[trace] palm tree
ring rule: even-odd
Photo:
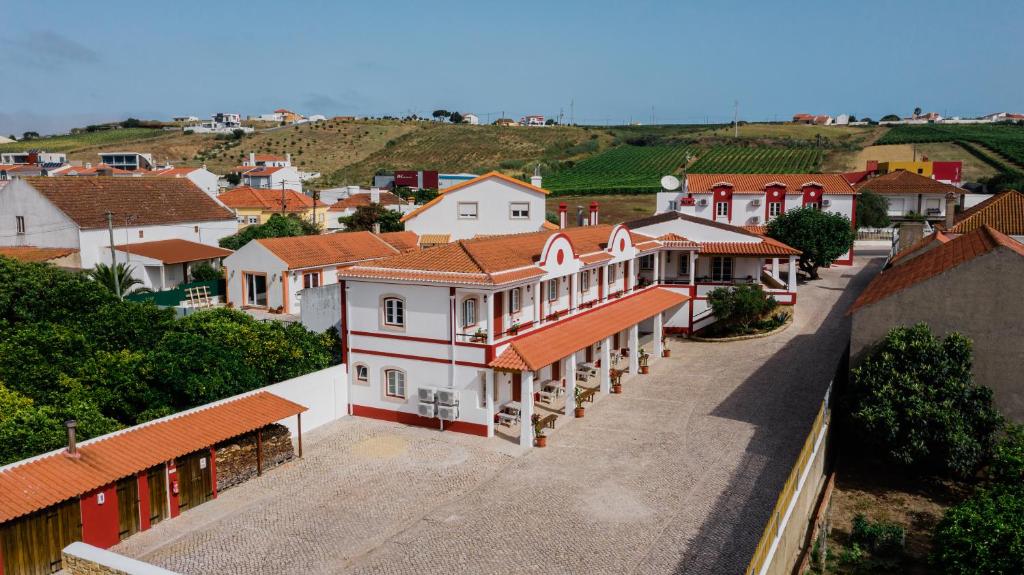
[[[118,263],[113,268],[104,263],[98,263],[95,268],[87,272],[87,276],[105,287],[120,298],[129,295],[153,292],[149,287],[132,287],[143,284],[142,280],[133,277],[133,268],[122,263]]]

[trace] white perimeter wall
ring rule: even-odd
[[[341,364],[315,372],[264,387],[249,393],[266,391],[307,407],[309,411],[302,413],[302,431],[306,432],[346,416],[348,399],[347,388],[347,365]],[[289,428],[293,436],[297,435],[298,431],[296,418],[291,417],[279,422]]]

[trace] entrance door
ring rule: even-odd
[[[76,499],[6,523],[0,527],[0,554],[2,558],[1,572],[8,574],[44,575],[59,571],[61,567],[61,550],[72,542],[81,540],[81,519],[79,501]]]
[[[267,307],[267,278],[265,274],[255,274],[245,273],[245,303],[250,306]]]
[[[167,508],[166,475],[165,466],[161,465],[149,469],[147,473],[147,479],[149,495],[150,523],[151,526],[157,524],[168,516]]]
[[[512,400],[518,402],[522,402],[521,391],[521,385],[522,377],[521,373],[516,372],[512,376]]]
[[[212,487],[210,453],[207,449],[186,456],[177,463],[177,471],[179,478],[179,507],[182,512],[212,499]]]
[[[140,518],[139,514],[138,481],[135,475],[119,480],[116,486],[119,520],[119,539],[123,540],[139,530]]]
[[[504,318],[503,293],[499,292],[493,294],[494,299],[493,310],[493,316],[494,326],[493,330],[495,337],[499,337],[504,330],[503,322]]]

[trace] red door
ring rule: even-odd
[[[494,333],[495,337],[499,337],[502,333],[504,329],[503,326],[503,293],[494,293],[494,309],[493,311],[494,315],[493,319],[494,323]]]
[[[514,373],[512,377],[512,400],[518,402],[522,402],[521,391],[521,384],[522,378],[521,373]]]

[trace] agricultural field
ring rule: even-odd
[[[558,214],[558,204],[565,202],[568,208],[568,226],[573,228],[576,224],[577,206],[583,206],[585,217],[589,212],[590,202],[597,201],[599,205],[599,218],[601,223],[614,224],[653,215],[656,207],[656,196],[652,194],[640,195],[604,195],[597,197],[591,195],[569,196],[549,196],[547,201],[546,210],[548,214]]]
[[[603,194],[619,192],[633,193],[656,192],[661,189],[659,181],[662,176],[679,172],[690,158],[696,156],[698,150],[684,146],[637,146],[623,145],[583,160],[546,178],[544,183],[545,187],[557,195],[561,193],[590,194]]]
[[[894,161],[912,161],[915,157],[919,159],[925,158],[935,161],[962,161],[962,176],[965,181],[977,182],[994,176],[1000,172],[987,161],[982,159],[952,141],[919,144],[894,144],[869,146],[855,153],[828,157],[823,168],[824,172],[835,171],[846,172],[864,170],[867,162],[872,160],[881,162]]]
[[[1024,126],[1002,124],[942,125],[931,124],[916,126],[894,126],[876,143],[881,144],[909,144],[939,142],[955,142],[972,151],[972,144],[982,146],[998,154],[1008,165],[1000,167],[1006,171],[1024,171]]]
[[[704,152],[688,170],[692,173],[809,173],[821,171],[822,150],[815,148],[778,148],[756,147],[715,147]]]
[[[69,153],[86,148],[108,148],[128,142],[147,141],[174,136],[175,132],[170,132],[158,129],[142,128],[124,128],[120,129],[106,130],[68,135],[45,137],[24,141],[18,141],[0,145],[0,152],[18,152],[30,149],[39,149],[51,152],[64,152]],[[94,156],[89,160],[94,162],[99,160]]]

